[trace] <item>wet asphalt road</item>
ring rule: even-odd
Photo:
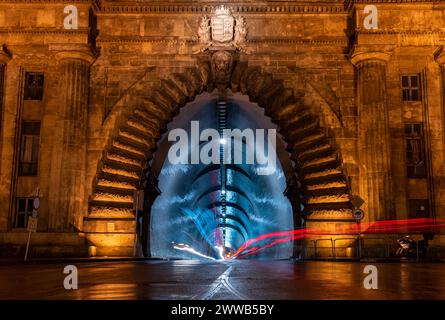
[[[347,262],[304,262],[278,261],[240,261],[229,263],[189,261],[175,261],[102,262],[73,263],[78,269],[78,290],[66,290],[62,284],[66,275],[62,272],[66,264],[0,265],[0,299],[161,299],[165,300],[178,299],[213,299],[354,299],[445,299],[445,263],[369,263]],[[366,276],[362,271],[367,264],[374,264],[378,270],[378,290],[366,290],[363,285],[363,281]]]

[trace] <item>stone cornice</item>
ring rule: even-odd
[[[253,38],[248,39],[248,43],[265,43],[278,44],[282,43],[287,44],[310,44],[325,45],[323,44],[330,45],[347,45],[349,40],[345,39],[333,39],[325,38],[327,39],[320,38],[316,39],[304,38],[300,38],[288,37],[278,38],[274,37],[272,38],[259,37]]]
[[[86,34],[85,35],[89,34],[89,28],[80,28],[77,30],[69,30],[53,28],[0,28],[0,33],[15,34],[54,34],[77,35],[75,34],[82,35]]]
[[[6,3],[9,4],[60,4],[80,4],[78,3],[87,4],[91,4],[96,0],[0,0],[0,4]]]
[[[97,43],[155,43],[181,44],[187,43],[189,44],[198,43],[198,41],[192,37],[188,38],[170,37],[160,37],[138,36],[99,36],[96,40]]]
[[[252,3],[243,3],[239,4],[233,3],[227,3],[226,6],[230,8],[235,13],[250,13],[287,14],[293,14],[310,13],[314,14],[329,13],[336,13],[340,14],[345,13],[345,9],[342,3],[330,3],[320,4],[311,2],[291,4],[278,2],[276,3],[264,3],[260,4]],[[154,4],[152,3],[148,4],[144,3],[130,4],[123,4],[115,3],[111,4],[105,3],[99,7],[98,14],[115,13],[125,13],[142,14],[146,13],[155,14],[210,14],[219,3],[207,3],[179,4],[164,3]]]
[[[439,30],[374,30],[356,29],[355,32],[357,34],[363,34],[370,35],[374,34],[383,35],[430,35],[434,34],[441,35],[445,35],[445,31]]]
[[[84,34],[89,34],[89,28],[80,28],[77,30],[68,30],[57,28],[47,28],[43,27],[35,28],[4,28],[0,27],[0,33],[17,34]],[[370,31],[363,29],[359,29],[354,32],[358,35],[362,34],[371,35],[436,35],[445,36],[445,31],[439,30],[382,30]],[[272,38],[258,37],[249,39],[250,42],[287,43],[300,43],[305,42],[322,43],[333,42],[338,43],[343,42],[343,40],[303,39],[302,38],[286,37],[279,38],[275,37]],[[138,36],[112,36],[112,38],[134,38],[138,41]],[[144,37],[148,39],[156,37]],[[161,37],[164,39],[169,37]],[[193,40],[192,38],[185,40]],[[101,40],[105,42],[109,40]]]
[[[373,4],[378,3],[382,4],[405,3],[440,3],[443,1],[441,0],[346,0],[345,3],[346,6],[357,4]]]
[[[94,0],[0,0],[0,4],[4,3],[21,4],[31,4],[35,3],[48,4],[91,4],[97,14],[113,14],[117,13],[136,14],[207,14],[211,12],[213,8],[221,4],[221,1],[212,1],[210,0],[183,2],[177,4],[167,1],[132,0],[126,1]],[[225,5],[231,8],[233,13],[242,13],[247,14],[251,13],[286,14],[319,14],[323,13],[340,14],[348,13],[356,4],[418,4],[422,3],[429,4],[444,4],[439,0],[434,1],[428,0],[333,0],[326,2],[294,0],[289,0],[285,2],[277,1],[247,1],[231,0],[225,1]]]
[[[192,37],[185,38],[175,37],[160,37],[138,36],[100,36],[95,40],[99,43],[119,43],[123,42],[136,43],[140,43],[144,42],[155,43],[181,44],[186,43],[198,43],[196,38]],[[284,38],[271,38],[259,37],[257,38],[252,38],[247,40],[247,45],[252,44],[292,44],[337,45],[347,45],[348,43],[347,39],[314,39],[294,38],[290,37]]]
[[[344,1],[345,5],[345,8],[348,10],[352,9],[355,5],[376,4],[415,4],[422,3],[439,4],[443,3],[442,0],[389,0],[346,0]]]
[[[243,9],[245,13],[250,10],[257,12],[291,12],[296,10],[296,8],[305,8],[309,11],[315,8],[322,10],[321,8],[337,8],[342,7],[346,9],[358,4],[403,4],[420,3],[443,4],[442,0],[331,0],[326,2],[322,1],[286,0],[288,1],[269,1],[229,0],[224,2],[225,5],[238,11]],[[75,3],[89,3],[100,9],[103,8],[109,8],[134,9],[135,7],[158,11],[165,10],[168,12],[187,12],[183,10],[190,8],[201,8],[205,11],[209,7],[221,5],[221,1],[203,0],[202,1],[192,0],[188,3],[182,0],[180,4],[174,4],[167,0],[131,0],[125,1],[117,0],[0,0],[0,3],[13,3],[18,4],[25,3],[50,3],[54,4]]]

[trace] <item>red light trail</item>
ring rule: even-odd
[[[244,244],[240,246],[236,252],[232,255],[232,259],[243,258],[263,250],[274,246],[278,244],[305,238],[305,237],[317,235],[330,235],[369,234],[390,233],[429,232],[445,228],[445,219],[417,218],[419,219],[393,220],[380,221],[369,223],[350,223],[340,227],[336,227],[336,231],[325,230],[318,228],[303,228],[289,231],[275,232],[264,234],[252,239],[247,240]],[[268,241],[267,243],[260,246],[255,245],[262,241]]]

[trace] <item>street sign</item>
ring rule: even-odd
[[[24,260],[27,261],[29,249],[30,244],[31,234],[37,232],[38,215],[38,211],[40,206],[39,192],[39,188],[37,188],[35,193],[36,195],[33,201],[33,205],[32,216],[29,217],[27,225],[28,236]]]
[[[33,207],[32,216],[33,218],[37,218],[38,214],[38,210],[40,206],[40,202],[39,197],[35,197],[37,198],[34,198],[33,203]]]
[[[34,217],[29,217],[27,226],[27,230],[30,232],[36,232],[37,230],[37,226],[38,218]]]
[[[34,198],[33,203],[33,209],[37,211],[38,210],[40,206],[40,202],[39,197],[35,197],[37,198]]]
[[[363,219],[364,215],[364,211],[360,209],[356,209],[353,211],[353,215],[354,219],[358,221]]]
[[[358,208],[364,204],[364,200],[359,197],[358,195],[354,195],[352,200],[351,202],[354,207],[354,208]]]

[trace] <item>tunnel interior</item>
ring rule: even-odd
[[[159,194],[152,204],[149,231],[151,256],[162,258],[205,259],[217,259],[228,258],[245,242],[261,235],[273,232],[292,230],[294,226],[293,209],[288,199],[284,194],[288,182],[294,175],[293,164],[286,150],[286,144],[277,132],[275,147],[271,142],[271,132],[278,128],[264,114],[264,110],[243,95],[230,93],[227,99],[220,100],[216,90],[212,93],[204,93],[196,97],[194,101],[187,104],[167,127],[167,131],[159,138],[157,150],[150,164],[150,174],[157,178]],[[292,257],[293,242],[289,241],[259,252],[249,257],[260,259],[280,259]],[[206,141],[196,141],[196,132],[202,133],[209,127],[219,132],[218,150],[210,148],[217,145]],[[172,148],[179,145],[180,137],[176,136],[176,141],[168,138],[171,131],[179,128],[187,132],[187,147],[172,153]],[[227,129],[252,130],[256,144],[246,136],[226,137]],[[269,162],[260,162],[257,157],[258,141],[264,141],[264,154]],[[201,158],[191,159],[203,153],[219,157],[219,163],[209,162]],[[172,164],[169,152],[176,157]],[[234,155],[242,155],[241,160]]]

